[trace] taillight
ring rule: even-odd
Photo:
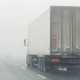
[[[51,60],[53,62],[51,63],[58,64],[60,63],[60,59],[56,58],[55,58]]]

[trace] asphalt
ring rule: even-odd
[[[42,73],[34,69],[28,68],[27,67],[27,66],[23,64],[19,64],[13,63],[13,62],[9,60],[9,61],[5,59],[0,59],[0,80],[80,80],[80,72],[64,72],[60,71],[62,72],[58,71],[47,73]]]

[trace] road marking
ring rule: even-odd
[[[45,80],[48,78],[40,74],[37,75],[37,76],[42,79]]]

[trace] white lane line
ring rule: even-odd
[[[45,80],[48,78],[40,74],[37,75],[37,76],[42,79]]]

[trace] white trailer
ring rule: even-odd
[[[47,10],[47,11],[40,15],[39,18],[38,18],[29,25],[29,33],[30,47],[30,53],[28,54],[39,54],[37,55],[42,54],[42,55],[46,54],[50,54],[50,13],[49,15],[50,10]]]
[[[34,21],[29,25],[29,47],[28,60],[28,64],[32,66],[34,66],[38,68],[42,71],[53,69],[54,66],[55,68],[56,66],[59,68],[61,67],[64,71],[65,66],[67,71],[67,68],[71,68],[77,65],[80,65],[80,35],[79,37],[80,33],[80,7],[63,6],[51,6],[50,8],[41,15]]]

